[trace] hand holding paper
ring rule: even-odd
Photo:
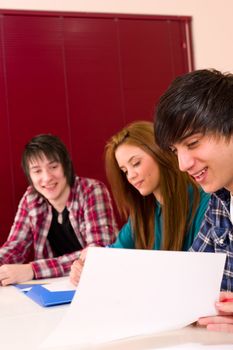
[[[210,330],[216,331],[233,332],[233,293],[229,292],[222,292],[221,291],[219,300],[215,304],[219,315],[217,316],[205,317],[199,319],[198,322],[200,325],[205,326]]]
[[[88,248],[84,248],[86,249],[83,249],[79,258],[79,259],[74,261],[71,267],[70,275],[70,279],[71,283],[75,286],[77,286],[79,282],[83,268],[85,262],[87,251]]]

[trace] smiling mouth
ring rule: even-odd
[[[140,181],[134,184],[135,189],[136,188],[140,188],[140,187],[143,182],[143,180]]]
[[[45,190],[50,191],[54,190],[56,188],[56,184],[52,184],[54,185],[46,186],[44,188]]]
[[[207,167],[204,168],[204,169],[197,173],[191,175],[196,181],[200,181],[203,177],[203,176],[206,172],[207,171]]]

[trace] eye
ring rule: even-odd
[[[37,174],[41,173],[41,169],[35,169],[31,171],[33,174]]]
[[[54,169],[58,168],[59,164],[58,163],[54,163],[50,165],[50,169]]]
[[[198,144],[198,140],[194,140],[190,142],[187,144],[188,149],[189,148],[193,148]]]
[[[136,167],[140,165],[140,161],[138,161],[132,164],[134,166],[132,167]]]

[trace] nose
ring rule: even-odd
[[[43,180],[44,182],[48,182],[51,178],[51,174],[49,170],[44,170],[43,173]]]
[[[132,182],[133,178],[134,180],[137,175],[136,171],[133,169],[129,169],[127,170],[128,174],[127,172],[127,178],[129,182]]]
[[[186,150],[182,150],[184,151],[177,151],[177,155],[178,159],[179,167],[182,172],[186,172],[193,167],[194,163],[194,159],[191,154]]]

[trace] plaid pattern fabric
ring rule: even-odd
[[[73,261],[79,258],[80,251],[75,252],[58,257],[54,257],[49,243],[47,239],[48,232],[52,221],[52,207],[46,200],[29,186],[20,202],[16,216],[8,238],[4,245],[0,249],[0,264],[6,264],[23,263],[27,262],[33,248],[34,250],[34,261],[31,262],[36,279],[41,278],[56,277],[65,275],[70,272],[70,267]],[[74,186],[71,189],[70,195],[66,206],[69,212],[69,216],[71,224],[78,239],[83,248],[87,246],[103,246],[111,244],[115,240],[118,229],[115,220],[110,196],[106,187],[102,182],[92,179],[76,177]]]
[[[218,252],[227,253],[226,262],[221,286],[221,290],[233,291],[233,224],[230,219],[230,193],[226,189],[222,189],[212,194],[207,211],[206,212],[205,217],[199,232],[190,250],[190,251],[213,252]]]

